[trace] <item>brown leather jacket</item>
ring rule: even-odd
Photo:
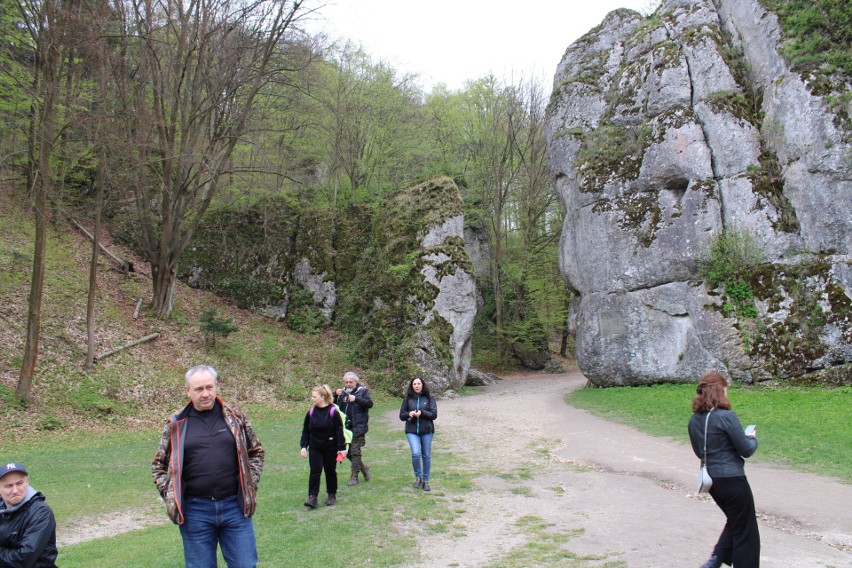
[[[166,505],[168,516],[175,523],[181,525],[184,521],[182,509],[183,497],[182,480],[175,472],[182,472],[183,458],[183,449],[186,433],[186,419],[191,403],[169,418],[164,430],[152,464],[152,473],[154,482]],[[224,419],[236,441],[240,480],[240,498],[242,499],[244,515],[248,518],[254,514],[256,505],[256,490],[263,467],[265,454],[262,445],[245,413],[237,407],[225,403],[217,396],[217,400],[222,406]]]

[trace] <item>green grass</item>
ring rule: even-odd
[[[601,568],[625,568],[626,562],[617,560],[609,560],[607,555],[578,555],[565,547],[571,540],[583,534],[583,529],[560,530],[552,524],[537,516],[524,516],[515,521],[515,531],[526,536],[526,542],[503,554],[499,559],[488,564],[488,568],[525,568],[529,566],[571,568],[589,567],[593,566]]]
[[[732,406],[743,425],[756,424],[760,448],[752,459],[776,461],[807,472],[835,476],[846,481],[852,480],[852,387],[833,389],[811,388],[771,388],[734,386],[728,391]],[[604,389],[583,389],[567,395],[566,400],[572,405],[589,410],[604,417],[628,424],[648,433],[688,441],[686,426],[691,414],[691,401],[695,391],[694,385],[656,385],[648,387],[619,387]]]
[[[338,472],[339,490],[337,506],[308,510],[302,505],[307,493],[308,463],[298,455],[302,418],[301,409],[274,422],[254,423],[267,454],[261,481],[255,522],[261,566],[396,566],[417,558],[417,536],[449,531],[460,513],[452,498],[471,489],[470,475],[457,472],[458,459],[436,445],[433,456],[435,466],[433,491],[429,494],[406,487],[412,478],[409,450],[400,426],[385,424],[380,415],[396,407],[389,404],[375,407],[364,455],[374,475],[373,481],[352,488],[346,487],[348,467]],[[69,520],[103,513],[145,511],[158,515],[164,524],[61,548],[59,562],[63,568],[102,566],[137,568],[183,566],[179,529],[166,519],[165,510],[151,480],[150,465],[160,432],[147,430],[80,437],[64,434],[47,441],[3,448],[3,453],[28,465],[33,486],[45,493],[58,518],[60,535]],[[359,542],[355,556],[345,543]]]

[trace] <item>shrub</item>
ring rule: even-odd
[[[724,229],[715,235],[711,240],[708,252],[703,259],[699,260],[699,270],[701,275],[712,287],[728,281],[737,281],[745,278],[750,270],[764,262],[765,254],[763,247],[755,235],[748,230],[733,226]]]
[[[734,226],[724,229],[711,240],[709,251],[705,258],[699,261],[699,270],[709,286],[715,287],[723,283],[725,292],[725,299],[721,310],[727,315],[736,314],[739,318],[752,319],[757,317],[758,312],[753,302],[754,294],[748,280],[749,272],[764,261],[765,253],[757,238],[748,229],[740,229]]]
[[[286,320],[289,328],[296,332],[306,334],[315,334],[320,332],[327,325],[327,321],[319,307],[315,305],[313,295],[308,291],[303,288],[297,286],[292,289],[288,307]]]
[[[217,337],[225,338],[240,329],[233,323],[232,318],[226,318],[220,319],[217,312],[213,307],[204,311],[199,318],[199,328],[205,339],[205,343],[209,346],[215,346]]]

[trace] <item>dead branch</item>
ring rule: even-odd
[[[133,263],[122,259],[110,251],[100,243],[98,243],[99,248],[102,252],[116,263],[118,264],[122,273],[126,274],[134,271]],[[94,241],[94,236],[85,228],[67,213],[64,210],[63,213],[73,225],[92,241]]]
[[[138,317],[143,303],[143,299],[139,297],[133,316],[133,320],[136,320]]]
[[[104,353],[95,357],[95,361],[100,360],[137,345],[157,338],[161,334],[157,333],[154,333],[139,339],[130,342],[118,348]]]

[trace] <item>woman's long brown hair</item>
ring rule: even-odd
[[[707,412],[715,408],[720,408],[730,410],[731,406],[725,391],[728,385],[727,381],[721,374],[716,371],[709,371],[700,378],[696,391],[696,395],[692,401],[692,408],[693,412]]]

